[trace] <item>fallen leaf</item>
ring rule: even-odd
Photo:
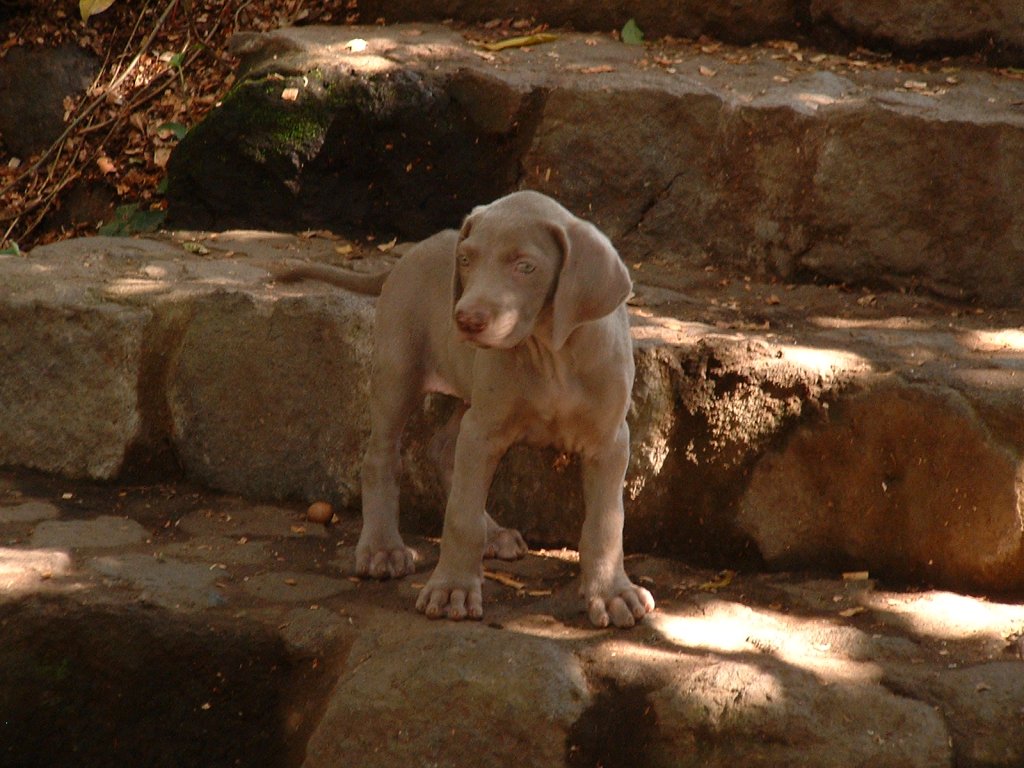
[[[856,606],[851,608],[845,609],[839,612],[839,616],[846,618],[850,618],[860,614],[866,612],[866,608],[860,606]]]
[[[737,572],[730,570],[724,570],[718,574],[716,579],[700,584],[699,589],[703,591],[715,591],[730,586]]]
[[[912,80],[908,80],[903,83],[905,88],[912,90],[925,90],[928,88],[928,84],[925,82]]]
[[[583,74],[601,74],[613,72],[615,71],[614,67],[607,65],[599,65],[597,66],[586,67],[579,70]]]
[[[707,77],[713,77],[717,75],[717,70],[711,68],[703,65],[701,65],[698,70],[700,75]]]
[[[153,164],[157,167],[162,169],[167,167],[172,151],[170,147],[159,147],[153,150]]]
[[[191,253],[198,255],[208,255],[211,251],[199,242],[189,241],[182,244],[183,249]],[[225,523],[231,520],[231,516],[226,516]]]
[[[480,46],[489,52],[496,52],[512,48],[527,47],[540,44],[552,42],[558,39],[559,35],[550,33],[538,33],[530,35],[510,38],[504,40],[491,43],[484,43]]]
[[[519,590],[524,589],[527,584],[518,580],[511,575],[503,572],[484,570],[484,577],[501,584]]]
[[[298,97],[299,93],[298,88],[294,87],[284,88],[281,94],[282,100],[289,101],[296,101]]]
[[[79,5],[81,17],[84,23],[92,16],[100,13],[106,10],[113,4],[114,0],[80,0]]]
[[[377,245],[377,250],[383,253],[387,253],[393,249],[397,243],[397,238],[391,239],[391,241]]]
[[[96,163],[102,173],[105,175],[116,173],[116,167],[111,159],[104,155],[97,158]]]
[[[631,18],[625,24],[620,33],[620,37],[623,43],[630,45],[642,45],[644,38],[644,34],[636,23],[635,19]]]

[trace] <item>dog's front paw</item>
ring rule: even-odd
[[[589,618],[593,625],[603,628],[612,624],[617,627],[624,628],[633,627],[635,623],[654,610],[656,604],[649,590],[632,583],[624,573],[605,586],[584,585],[581,591]]]
[[[428,618],[435,619],[446,617],[453,620],[468,618],[478,620],[483,617],[482,596],[482,577],[476,576],[445,577],[436,570],[420,592],[416,604],[417,610],[425,614]]]
[[[417,556],[415,551],[401,544],[397,546],[388,548],[377,548],[359,545],[356,549],[356,574],[361,577],[367,577],[379,579],[399,578],[414,572]]]

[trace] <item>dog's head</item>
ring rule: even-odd
[[[578,326],[612,313],[628,296],[632,285],[627,269],[607,237],[591,224],[576,217],[553,200],[537,192],[524,191],[511,194],[488,205],[476,208],[466,219],[458,236],[453,276],[453,319],[463,339],[483,348],[511,348],[525,341],[541,320],[550,331],[551,345],[558,350]]]

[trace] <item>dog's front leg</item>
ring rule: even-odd
[[[622,496],[624,479],[629,457],[629,430],[623,421],[613,441],[589,455],[584,456],[582,466],[584,500],[586,514],[580,542],[581,583],[580,592],[590,619],[595,626],[604,627],[611,623],[619,627],[629,627],[655,608],[654,600],[649,591],[632,583],[625,572],[623,560],[623,534],[624,512]]]
[[[491,481],[498,463],[508,446],[508,442],[480,419],[471,407],[464,416],[456,443],[453,477],[444,519],[439,562],[427,583],[420,592],[416,605],[417,609],[431,618],[447,617],[456,620],[466,618],[479,619],[483,616],[482,597],[482,560],[487,540],[487,523],[484,509]]]

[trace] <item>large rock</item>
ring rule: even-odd
[[[488,53],[445,28],[295,28],[241,41],[244,62],[238,87],[177,148],[169,169],[170,219],[183,226],[273,225],[293,229],[324,226],[414,237],[457,224],[473,205],[518,187],[536,187],[596,221],[632,261],[728,266],[743,273],[925,290],[966,300],[1013,305],[1024,290],[1019,244],[1024,222],[1023,188],[1005,182],[1024,169],[1024,124],[1017,81],[990,71],[915,72],[782,46],[748,49],[667,41],[651,48],[624,45],[602,36],[567,35],[533,49]]]
[[[79,96],[89,87],[98,69],[98,63],[93,55],[71,44],[64,44],[56,48],[12,47],[0,61],[0,132],[3,144],[12,155],[24,158],[44,149],[60,135],[65,128],[65,99]]]
[[[366,0],[357,6],[362,23],[372,23],[381,18],[388,22],[457,19],[464,21],[486,22],[498,19],[530,19],[557,26],[569,26],[582,31],[610,31],[620,29],[630,18],[634,19],[649,39],[666,36],[691,37],[710,35],[734,42],[745,43],[768,39],[793,36],[801,30],[799,4],[793,0],[771,0],[764,2],[733,0],[728,3],[709,3],[696,0],[646,0],[642,2],[563,0],[551,2],[508,0],[486,0],[479,2],[460,0]]]
[[[948,0],[911,0],[862,2],[858,0],[814,0],[809,3],[781,0],[760,3],[743,0],[711,3],[688,0],[645,0],[641,2],[566,0],[551,2],[513,0],[364,0],[358,4],[358,16],[362,23],[459,20],[466,22],[485,22],[504,19],[527,19],[556,26],[568,26],[581,31],[617,31],[632,17],[650,40],[666,36],[699,38],[702,34],[742,44],[780,39],[811,39],[837,47],[856,43],[907,52],[938,54],[979,51],[1018,61],[1024,52],[1024,9],[1014,0],[981,0],[967,6]]]
[[[41,259],[30,263],[14,258],[0,263],[4,276],[0,283],[0,464],[14,464],[77,477],[113,478],[122,470],[129,450],[143,429],[138,386],[143,365],[143,345],[153,315],[148,309],[107,302],[92,290],[89,264],[78,260],[84,254],[73,246],[63,249],[37,249]],[[123,254],[137,249],[119,242]],[[49,259],[58,250],[65,256]]]
[[[935,53],[968,50],[997,50],[1019,59],[1024,47],[1024,8],[1014,0],[982,0],[966,5],[948,0],[913,1],[811,0],[810,13],[815,24],[831,24],[854,38],[870,43],[887,45],[899,49]]]
[[[372,304],[368,299],[339,291],[308,296],[277,297],[235,291],[211,294],[196,302],[168,375],[167,392],[173,442],[188,473],[208,485],[271,498],[294,496],[331,499],[348,507],[358,500],[361,453],[369,428],[366,408],[372,338]]]
[[[752,535],[766,561],[775,565],[834,562],[838,557],[852,564],[862,563],[918,581],[966,584],[987,588],[1004,588],[1018,583],[1013,574],[1024,568],[1021,490],[1024,472],[1019,449],[997,439],[962,396],[952,390],[923,386],[882,384],[837,404],[819,424],[808,423],[795,432],[781,452],[770,454],[758,463],[739,509],[738,524]]]
[[[581,666],[570,650],[545,640],[478,626],[416,623],[412,617],[397,615],[366,629],[348,653],[349,664],[331,695],[327,710],[309,741],[304,768],[352,765],[383,768],[403,764],[503,766],[518,762],[540,766],[562,765],[566,753],[568,731],[588,703],[589,691]]]
[[[1024,368],[1017,314],[963,316],[949,328],[948,308],[898,294],[851,296],[824,289],[723,282],[702,269],[661,274],[642,263],[636,276],[687,288],[687,294],[638,282],[633,319],[637,376],[630,415],[631,459],[625,486],[627,548],[672,553],[715,563],[860,569],[952,586],[1016,588],[1022,586],[1020,494],[1024,429],[1018,382]],[[87,239],[37,249],[30,258],[5,259],[1,315],[8,319],[0,407],[0,454],[3,462],[68,474],[114,479],[144,466],[158,479],[177,466],[190,478],[214,487],[265,498],[331,499],[343,511],[359,507],[359,465],[366,437],[373,300],[315,284],[269,285],[265,264],[281,255],[338,258],[333,239],[250,233],[184,234],[163,241]],[[520,528],[534,547],[576,543],[583,515],[578,462],[570,456],[518,447],[501,463],[488,506],[503,523]],[[406,530],[439,533],[445,498],[426,446],[451,409],[451,401],[433,397],[406,430],[402,504]],[[915,321],[886,319],[902,313],[917,314]]]

